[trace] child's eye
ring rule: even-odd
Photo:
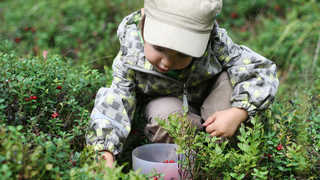
[[[190,56],[182,53],[179,53],[178,56],[182,58],[186,58]]]
[[[154,44],[153,48],[156,49],[156,50],[161,52],[164,51],[164,48],[163,48],[159,46],[155,46]]]

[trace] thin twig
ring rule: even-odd
[[[84,64],[86,64],[86,65],[97,61],[110,58],[114,57],[110,55],[108,55],[110,56],[105,56],[98,58],[90,60]]]
[[[320,44],[320,32],[319,35],[317,46],[315,52],[314,59],[313,57],[312,70],[312,74],[314,72],[316,64],[316,62],[319,56]]]

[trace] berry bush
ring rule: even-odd
[[[106,168],[103,161],[96,161],[96,153],[89,147],[84,146],[85,141],[84,136],[88,125],[89,113],[93,105],[95,94],[99,87],[105,86],[109,84],[111,78],[110,71],[106,69],[106,73],[102,74],[85,66],[74,67],[70,62],[58,56],[38,57],[25,57],[21,58],[12,53],[9,54],[0,52],[0,68],[2,69],[0,77],[0,174],[6,179],[88,179],[92,178],[99,179],[145,179],[148,177],[132,172],[122,173],[123,166],[118,166],[113,170]]]
[[[34,133],[44,132],[56,137],[68,136],[73,135],[72,145],[79,147],[83,147],[84,141],[83,137],[87,123],[90,109],[92,108],[95,95],[98,88],[107,84],[107,76],[99,73],[95,70],[91,70],[87,66],[83,66],[73,69],[71,64],[57,56],[50,56],[46,58],[42,57],[28,57],[20,58],[12,54],[0,53],[0,68],[2,69],[0,77],[0,92],[1,121],[9,125],[22,125],[26,131]]]
[[[213,138],[205,132],[197,132],[185,118],[174,115],[170,117],[169,122],[160,121],[160,124],[169,132],[170,136],[175,137],[175,143],[179,145],[180,149],[178,152],[186,156],[185,161],[179,161],[182,165],[182,175],[183,179],[191,176],[191,179],[317,179],[320,175],[320,152],[319,139],[320,115],[316,112],[320,112],[320,97],[298,95],[294,103],[284,99],[275,104],[267,111],[251,119],[240,127],[234,138],[227,139]]]
[[[0,126],[0,161],[1,165],[0,167],[1,179],[71,179],[76,180],[97,179],[101,180],[114,179],[122,179],[127,180],[131,179],[140,180],[146,179],[148,178],[132,171],[123,174],[122,170],[123,166],[118,166],[111,170],[105,166],[103,161],[96,161],[94,152],[89,149],[85,149],[80,153],[74,153],[73,149],[70,146],[70,139],[65,137],[59,138],[51,137],[44,133],[37,135],[24,132],[24,126],[10,126],[2,124]]]

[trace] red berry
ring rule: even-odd
[[[62,85],[61,87],[60,85],[55,88],[60,90],[61,88],[62,90]]]
[[[280,6],[278,4],[274,6],[274,8],[277,12],[278,11],[280,10]]]
[[[76,166],[76,161],[74,161],[70,159],[69,162],[73,165],[71,166]]]
[[[29,27],[25,27],[24,30],[24,31],[28,32],[26,31],[29,31],[30,28]]]
[[[31,32],[34,32],[32,33],[36,32],[36,29],[32,27],[30,28]]]
[[[30,98],[25,98],[24,97],[25,101],[30,101],[32,99]]]
[[[231,18],[234,19],[238,18],[238,14],[234,12],[231,13]]]
[[[37,96],[31,96],[30,99],[35,100],[37,99]]]
[[[153,177],[153,180],[158,180],[158,178],[157,177]]]
[[[175,161],[174,160],[170,160],[169,163],[175,163]]]
[[[242,26],[240,30],[242,32],[246,32],[247,30],[247,26]]]
[[[164,160],[163,163],[169,163],[169,161],[168,160]]]
[[[60,115],[56,112],[55,112],[50,116],[53,118],[55,118],[59,116]]]
[[[282,150],[283,149],[283,145],[281,144],[280,144],[276,147],[278,151]]]
[[[21,42],[21,38],[19,37],[17,37],[13,40],[17,43],[20,43]]]
[[[272,158],[272,154],[268,154],[268,158]]]

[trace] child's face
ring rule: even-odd
[[[144,42],[144,53],[146,58],[152,65],[156,67],[156,69],[160,72],[167,72],[170,70],[177,70],[186,68],[191,62],[192,61],[192,57],[170,49],[158,46],[153,45],[145,41]]]

